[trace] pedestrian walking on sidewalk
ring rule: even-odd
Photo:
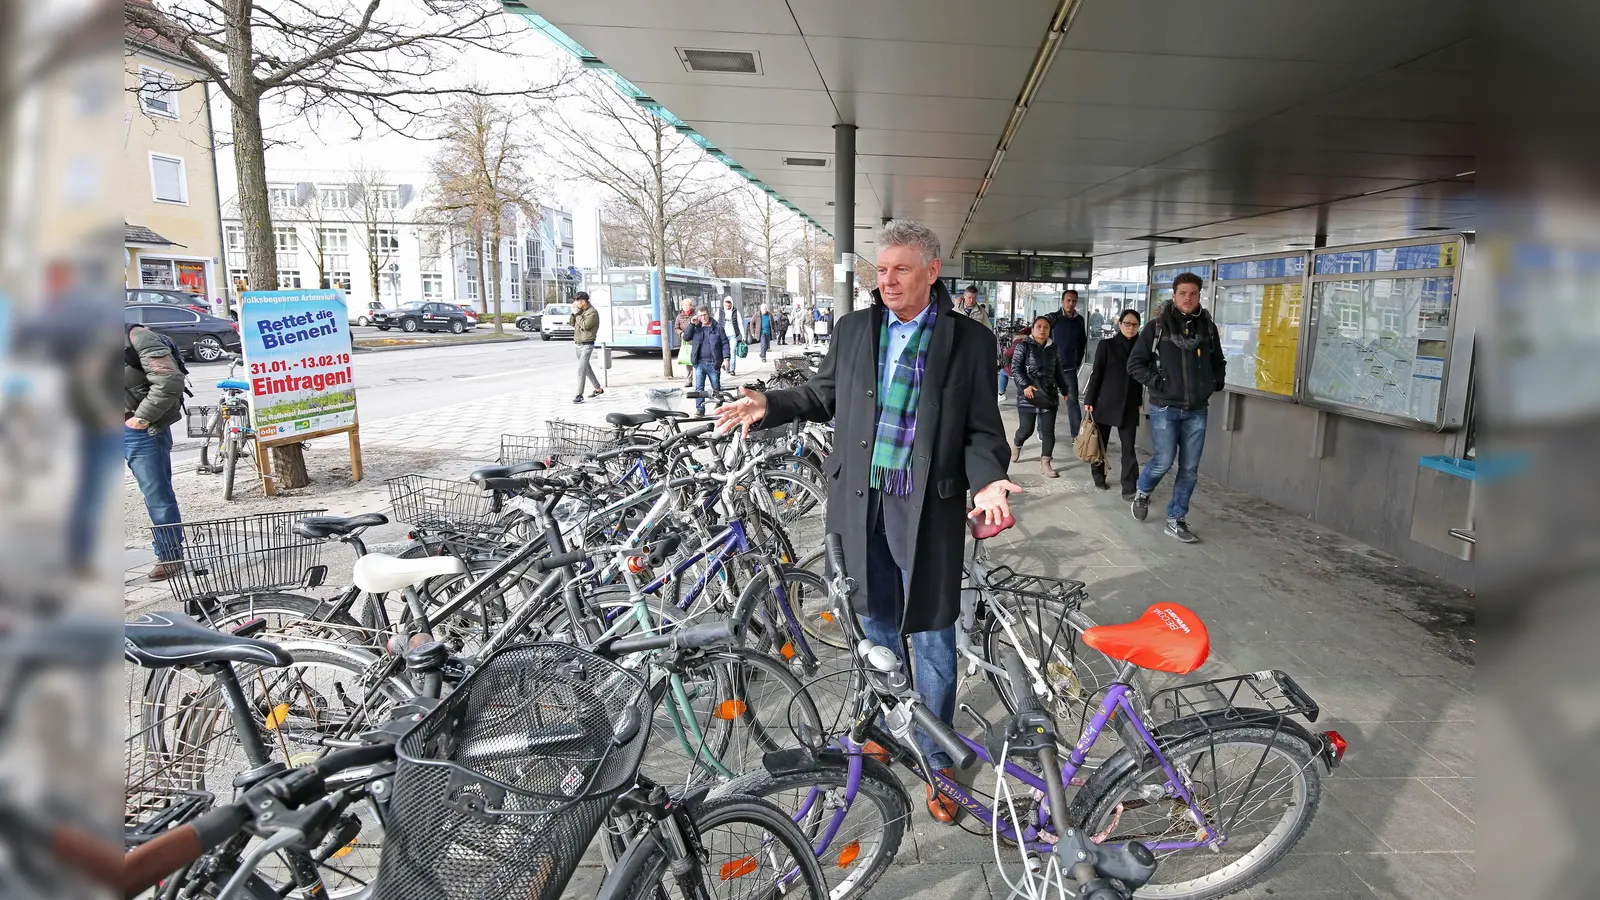
[[[1096,349],[1092,370],[1083,395],[1085,411],[1097,425],[1103,452],[1101,461],[1091,464],[1091,472],[1095,486],[1103,490],[1109,489],[1106,467],[1109,456],[1109,441],[1113,431],[1117,431],[1121,449],[1119,476],[1123,502],[1131,502],[1136,494],[1139,471],[1135,450],[1136,431],[1144,387],[1128,373],[1128,359],[1140,329],[1140,314],[1132,309],[1125,309],[1118,316],[1116,334],[1099,342]]]
[[[174,526],[182,521],[172,482],[171,453],[173,442],[171,426],[182,418],[181,403],[185,386],[185,375],[175,343],[140,324],[127,325],[124,359],[124,456],[143,496],[153,526]],[[155,528],[154,548],[158,561],[147,576],[151,581],[169,579],[183,571],[181,528]]]
[[[725,296],[719,322],[726,338],[730,349],[728,364],[728,371],[731,376],[737,376],[737,354],[732,351],[735,346],[744,340],[743,334],[742,321],[736,310],[731,296]]]
[[[865,636],[904,658],[908,642],[913,684],[932,713],[951,723],[956,707],[956,648],[954,624],[959,612],[969,490],[973,491],[974,515],[996,524],[1009,515],[1008,494],[1021,488],[1005,478],[1005,436],[998,406],[988,388],[995,387],[992,334],[954,311],[948,289],[939,281],[940,243],[936,233],[920,223],[892,219],[876,236],[878,287],[872,306],[842,316],[819,370],[802,386],[763,394],[745,389],[745,398],[716,410],[721,426],[781,425],[793,421],[836,422],[836,452],[829,457],[831,475],[825,528],[842,536],[847,572],[865,584],[855,599]],[[955,800],[928,789],[928,812],[940,823],[953,825],[960,808]],[[915,737],[929,764],[951,776],[952,758],[919,729]],[[862,753],[882,752],[870,741]]]
[[[1059,477],[1052,465],[1057,411],[1064,399],[1065,372],[1051,337],[1052,323],[1050,317],[1040,316],[1033,323],[1030,334],[1016,343],[1012,360],[1012,378],[1016,381],[1018,390],[1017,404],[1019,425],[1013,440],[1011,462],[1018,462],[1024,443],[1038,430],[1041,444],[1040,474],[1047,478]]]
[[[574,295],[572,322],[574,343],[578,362],[578,388],[573,403],[584,402],[584,387],[591,381],[595,387],[589,397],[598,397],[605,392],[591,365],[591,359],[600,324],[598,311],[593,307],[586,292],[580,291]]]
[[[1135,520],[1147,519],[1150,494],[1175,463],[1179,467],[1166,513],[1166,533],[1187,544],[1199,540],[1185,523],[1205,442],[1209,398],[1225,384],[1225,359],[1216,325],[1199,303],[1204,281],[1193,273],[1180,273],[1173,281],[1173,300],[1159,308],[1142,330],[1129,354],[1128,373],[1148,389],[1153,456],[1139,476],[1131,509]]]
[[[998,398],[1004,400],[1011,376],[1012,361],[1017,345],[1031,334],[1031,327],[1019,325],[1010,333],[1001,334],[997,339],[1000,355],[1000,371],[998,377]]]
[[[963,293],[961,302],[957,305],[956,312],[974,320],[992,330],[993,326],[987,311],[979,301],[979,291],[976,285],[969,285]]]
[[[691,347],[690,358],[693,367],[696,391],[706,391],[708,384],[711,391],[721,391],[720,373],[727,365],[732,355],[725,331],[718,323],[713,323],[708,308],[700,307],[688,328],[682,334],[683,341]],[[705,398],[696,398],[696,415],[705,415]]]
[[[1085,359],[1088,343],[1088,331],[1085,317],[1077,312],[1078,291],[1069,289],[1063,292],[1060,309],[1050,315],[1053,340],[1060,356],[1065,379],[1063,383],[1063,397],[1068,413],[1069,434],[1076,436],[1081,426],[1079,371]]]
[[[750,331],[752,337],[759,339],[761,361],[765,362],[773,339],[776,322],[768,304],[762,304],[760,311],[751,318]]]
[[[777,341],[779,345],[787,345],[790,322],[788,313],[785,309],[781,309],[777,314],[777,324],[776,329]]]

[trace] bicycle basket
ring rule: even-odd
[[[516,465],[527,462],[560,463],[569,464],[581,460],[584,451],[574,447],[571,441],[553,439],[542,435],[503,434],[500,441],[499,465]]]
[[[409,474],[388,480],[393,517],[396,521],[418,528],[431,528],[451,530],[479,528],[493,525],[499,516],[492,508],[492,497],[473,484],[414,474]]]
[[[623,445],[617,429],[557,420],[547,421],[547,436],[549,440],[565,446],[568,453],[601,452]]]
[[[214,405],[185,406],[185,417],[187,437],[192,438],[203,438],[213,435],[219,415],[219,407]]]
[[[589,652],[564,644],[523,644],[495,653],[401,740],[384,847],[374,893],[375,900],[498,898],[558,898],[618,794],[633,785],[650,730],[651,708],[645,686],[637,676]]]
[[[163,547],[175,551],[184,563],[183,569],[168,581],[174,599],[184,601],[241,595],[252,592],[319,584],[326,571],[319,563],[323,543],[299,537],[291,529],[300,518],[325,513],[323,508],[269,513],[151,527],[151,534],[159,556]]]

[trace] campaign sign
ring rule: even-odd
[[[259,439],[267,443],[353,426],[356,420],[356,395],[353,381],[351,336],[348,326],[345,295],[340,290],[247,291],[241,296],[240,329],[252,400],[253,422]]]

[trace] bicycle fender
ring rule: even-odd
[[[653,829],[629,845],[602,882],[594,900],[614,900],[626,894],[640,875],[645,862],[661,850],[659,837]]]
[[[792,748],[768,752],[763,755],[762,762],[764,770],[772,776],[780,776],[821,771],[847,767],[848,760],[844,753],[836,748],[828,747],[817,752],[805,747]]]
[[[1263,710],[1245,709],[1218,709],[1166,722],[1151,731],[1160,743],[1167,744],[1216,728],[1244,725],[1271,729],[1299,738],[1315,751],[1320,745],[1307,729],[1294,719]],[[1155,765],[1148,748],[1141,743],[1136,754],[1130,746],[1124,746],[1106,760],[1074,795],[1071,804],[1070,815],[1073,822],[1081,822],[1087,815],[1089,802],[1104,793],[1110,785],[1138,766]],[[1250,718],[1248,722],[1241,722],[1235,717],[1242,713]]]

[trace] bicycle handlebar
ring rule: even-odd
[[[966,768],[975,761],[976,755],[972,748],[964,742],[956,732],[929,709],[925,703],[917,702],[911,706],[911,718],[938,746],[951,756],[956,768]]]
[[[737,637],[739,630],[738,622],[732,618],[718,621],[693,625],[662,634],[614,638],[600,643],[594,648],[597,654],[612,658],[622,657],[630,654],[670,648],[679,649],[696,649],[728,642]]]
[[[585,547],[559,554],[552,554],[547,556],[535,563],[535,570],[542,573],[555,569],[580,564],[588,560],[592,552]]]
[[[1034,691],[1032,679],[1019,655],[1011,652],[1005,652],[1003,662],[1007,677],[1012,687],[1017,713],[1043,712]]]

